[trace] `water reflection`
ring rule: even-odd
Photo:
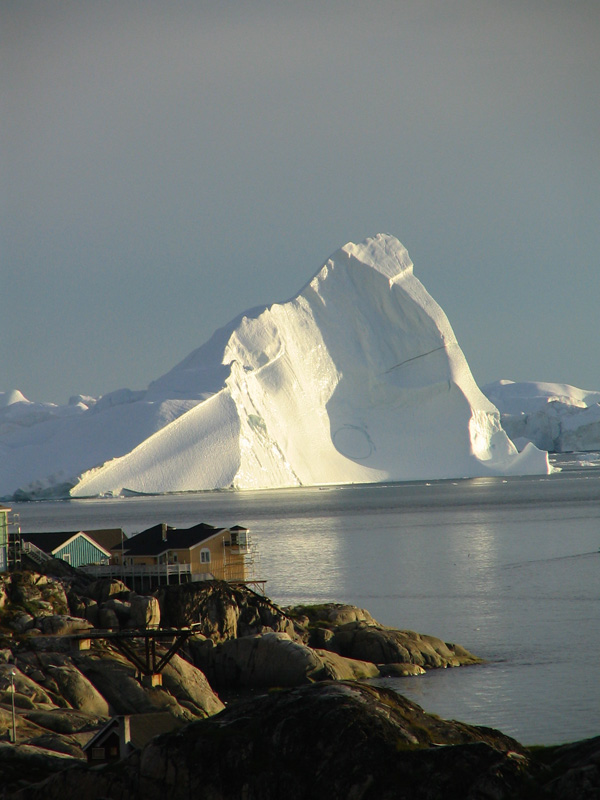
[[[284,605],[306,602],[321,602],[344,595],[344,542],[341,525],[330,520],[320,520],[308,527],[305,520],[292,518],[274,525],[263,523],[257,538],[261,554],[261,566],[263,574],[268,579],[268,594]]]
[[[596,671],[600,659],[598,567],[600,562],[600,475],[569,472],[558,476],[412,484],[246,493],[217,492],[170,497],[58,503],[15,504],[25,531],[70,530],[123,526],[128,533],[162,521],[183,528],[203,520],[216,525],[247,524],[258,543],[268,595],[281,604],[330,601],[347,602],[363,606],[385,625],[416,630],[460,643],[487,660],[485,666],[433,672],[394,683],[428,709],[445,716],[497,727],[526,743],[566,741],[596,734],[600,692]]]

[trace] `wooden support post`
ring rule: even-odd
[[[142,674],[141,681],[142,685],[147,688],[154,688],[162,686],[162,674],[160,673]]]

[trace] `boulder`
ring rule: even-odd
[[[91,623],[94,628],[99,627],[99,606],[95,601],[91,600],[86,605],[82,616]]]
[[[21,634],[34,627],[35,623],[34,617],[30,614],[26,612],[18,613],[12,618],[9,624],[12,629],[18,634]]]
[[[65,589],[61,581],[32,571],[24,571],[13,573],[10,588],[9,598],[11,605],[24,607],[34,616],[45,616],[51,614],[67,614],[69,609]]]
[[[119,620],[115,611],[109,608],[101,607],[98,612],[98,624],[99,628],[106,630],[119,629]]]
[[[177,718],[188,721],[220,710],[222,704],[209,686],[204,684],[202,676],[192,677],[194,667],[190,665],[190,670],[186,670],[182,664],[179,668],[179,677],[177,666],[165,669],[168,677],[165,682],[163,672],[163,688],[149,688],[141,685],[137,677],[137,670],[130,661],[110,647],[106,647],[100,650],[84,652],[73,655],[73,661],[79,669],[94,686],[109,705],[112,714],[139,714],[160,711],[167,711]],[[178,686],[181,702],[170,691],[169,686]],[[185,680],[190,680],[190,688],[186,691],[183,685]]]
[[[32,738],[47,733],[47,730],[28,720],[24,715],[38,709],[20,709],[16,706],[16,732],[18,744],[29,741]],[[12,707],[9,700],[9,703],[0,706],[0,740],[6,741],[10,741],[12,726]]]
[[[124,656],[108,648],[101,651],[76,654],[73,659],[79,669],[94,686],[109,705],[112,714],[132,714],[153,712],[159,710],[174,710],[175,715],[191,718],[188,713],[181,712],[176,701],[161,689],[151,690],[144,688],[136,678],[137,670]]]
[[[15,793],[21,788],[35,782],[41,781],[51,775],[75,764],[82,764],[82,760],[76,760],[71,756],[59,752],[23,744],[16,747],[11,744],[0,742],[0,781],[5,797],[14,797]],[[82,796],[75,792],[72,796],[77,797]]]
[[[374,625],[378,624],[368,611],[353,605],[336,603],[326,603],[314,605],[300,605],[282,609],[287,613],[303,627],[323,627],[327,628],[340,626],[352,622],[364,622]]]
[[[130,597],[130,626],[137,628],[157,627],[160,623],[160,606],[157,598],[153,596],[144,596],[133,594]]]
[[[170,662],[162,670],[163,682],[163,687],[171,693],[180,703],[188,708],[192,706],[196,716],[206,717],[223,711],[224,705],[211,687],[203,672],[177,655],[174,655]]]
[[[129,623],[131,611],[131,605],[129,601],[125,601],[118,598],[111,598],[101,605],[99,613],[99,619],[102,619],[102,612],[106,611],[106,610],[114,612],[118,622],[118,627],[126,627]]]
[[[0,701],[6,705],[10,704],[14,701],[15,708],[31,710],[37,707],[31,697],[15,690],[14,694],[11,692],[3,692],[0,696]]]
[[[209,641],[191,643],[191,648],[195,663],[206,675],[211,685],[217,688],[257,687],[281,686],[288,687],[310,682],[310,676],[322,670],[322,663],[315,651],[302,644],[292,641],[286,633],[271,633],[242,637],[225,641],[215,646]]]
[[[70,638],[66,637],[58,637],[45,635],[41,635],[40,629],[31,629],[27,634],[26,644],[29,650],[37,653],[50,652],[56,652],[67,653],[71,651],[72,647],[72,642]]]
[[[337,628],[333,636],[324,646],[344,656],[381,664],[404,663],[411,663],[427,669],[481,663],[481,660],[460,646],[444,642],[439,638],[406,630],[401,631],[363,622],[352,622]]]
[[[11,682],[11,678],[10,673],[14,671],[13,680],[16,693],[25,696],[31,703],[38,704],[42,704],[51,707],[55,705],[45,689],[25,674],[12,664],[0,664],[0,684],[7,690]]]
[[[318,679],[351,680],[362,680],[381,676],[378,666],[370,662],[353,659],[344,657],[338,654],[327,650],[318,649],[314,651],[322,662],[322,672]]]
[[[317,651],[291,639],[286,633],[271,633],[242,637],[215,645],[209,640],[192,640],[191,647],[195,663],[207,676],[210,683],[216,687],[230,689],[245,687],[291,687],[329,678],[342,679],[352,679],[378,677],[379,671],[375,664],[349,659],[327,651]]]
[[[36,709],[23,714],[25,719],[48,731],[52,731],[56,733],[69,735],[84,731],[93,731],[102,723],[106,721],[106,717],[101,716],[71,709],[60,709],[44,710]]]
[[[11,578],[10,574],[0,574],[0,610],[4,608],[5,604],[8,602],[10,590]]]
[[[382,677],[404,677],[415,676],[425,674],[426,670],[422,667],[418,665],[409,663],[391,663],[378,665],[381,678]]]
[[[73,591],[68,594],[69,608],[72,615],[86,619],[91,622],[95,628],[98,623],[98,602],[90,597],[80,595]]]
[[[73,708],[100,717],[109,717],[109,708],[108,703],[95,687],[75,666],[63,664],[59,666],[48,667],[48,672],[53,679],[59,693],[69,704]]]
[[[45,733],[27,740],[26,744],[32,746],[57,753],[61,753],[82,760],[86,759],[81,746],[74,737],[64,736],[54,733]]]
[[[85,595],[93,599],[98,603],[103,603],[113,597],[124,599],[128,597],[130,593],[129,589],[121,580],[110,578],[101,578],[80,589],[80,592],[85,592]]]
[[[180,627],[196,626],[199,633],[215,642],[268,632],[285,632],[292,638],[298,639],[293,622],[282,610],[267,598],[243,586],[234,586],[223,581],[205,581],[199,582],[161,587],[156,594],[160,605],[162,625]]]
[[[62,636],[77,633],[81,633],[91,629],[93,627],[91,623],[83,618],[64,615],[53,615],[44,617],[38,620],[38,625],[44,635],[51,635]]]

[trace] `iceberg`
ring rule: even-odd
[[[472,477],[515,474],[546,474],[551,471],[547,454],[530,443],[519,452],[501,426],[499,411],[478,388],[445,314],[416,277],[407,251],[394,236],[379,234],[359,244],[348,243],[332,255],[295,298],[242,313],[143,392],[120,391],[99,399],[72,397],[71,412],[45,407],[37,410],[16,392],[17,403],[0,404],[0,494],[48,492],[69,482],[71,497],[118,495],[125,492],[160,493],[230,488],[243,489]],[[15,406],[23,406],[8,417],[1,416]]]
[[[556,453],[600,451],[600,392],[580,389],[566,384],[542,382],[515,382],[508,380],[500,380],[482,387],[482,391],[499,410],[503,427],[518,449],[533,443],[539,448]]]

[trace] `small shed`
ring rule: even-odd
[[[168,712],[156,712],[143,714],[127,715],[119,715],[111,718],[82,748],[90,765],[97,765],[115,762],[125,757],[135,750],[142,749],[151,739],[160,734],[169,732],[180,727],[185,723]]]

